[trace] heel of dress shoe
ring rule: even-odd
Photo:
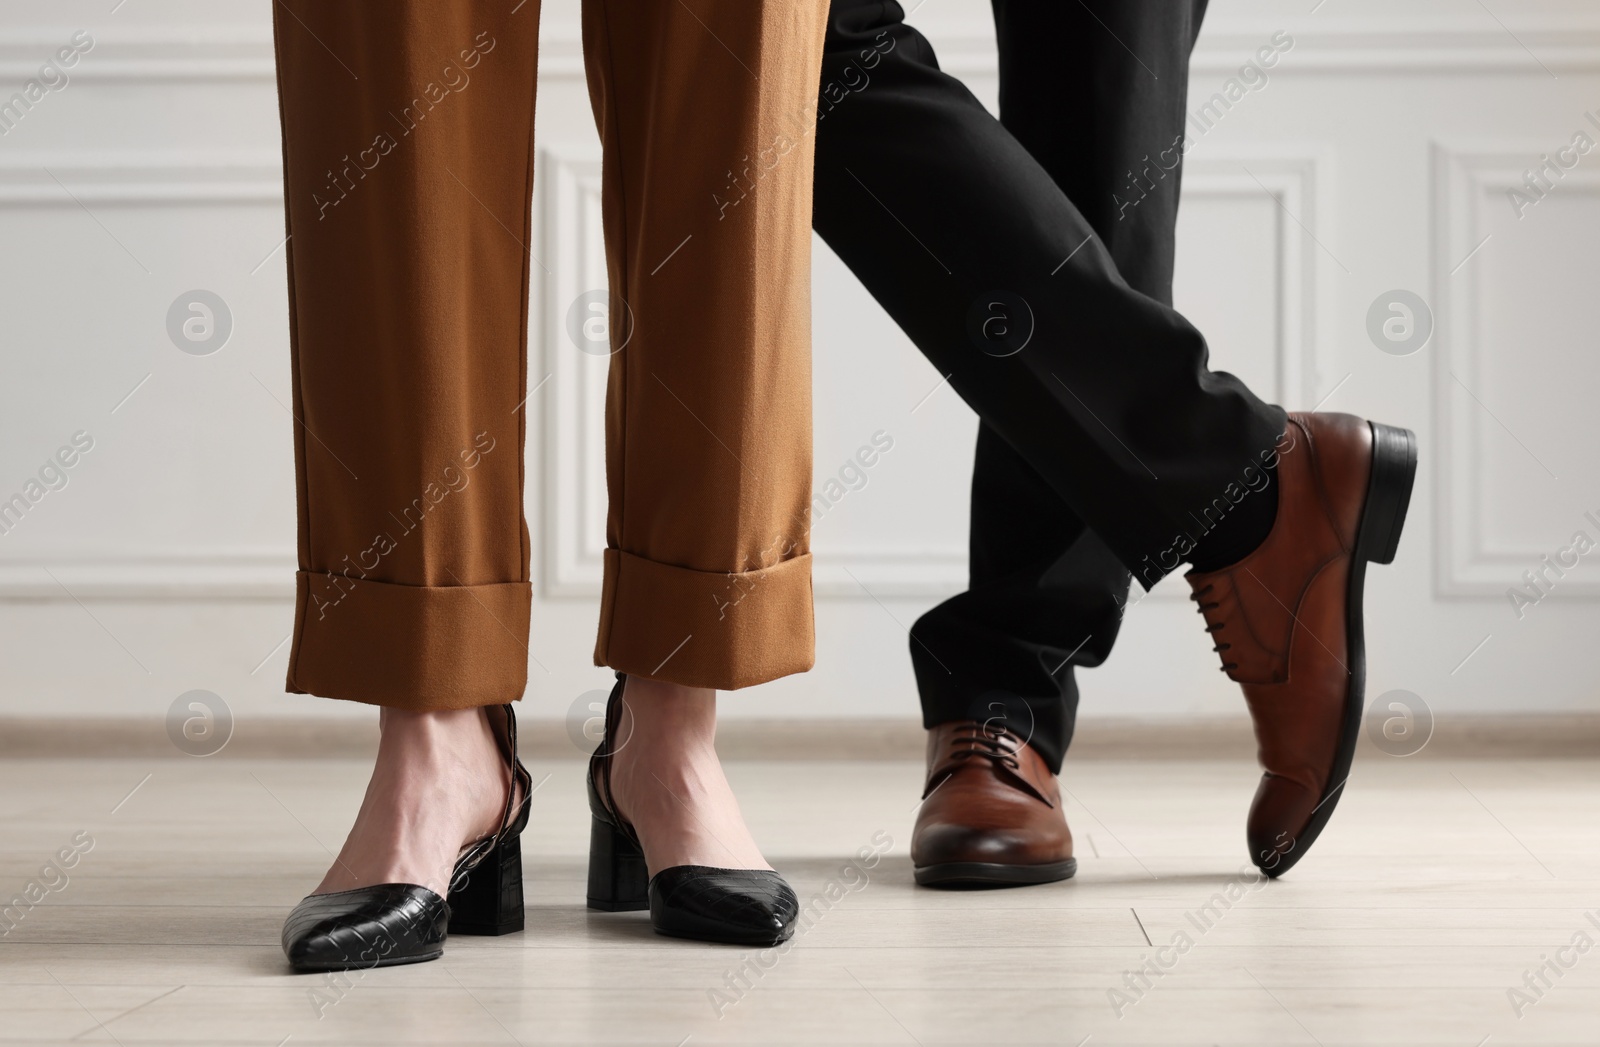
[[[637,843],[619,828],[599,818],[594,818],[592,822],[587,894],[588,908],[609,912],[640,911],[648,908],[648,874],[643,854]]]
[[[504,839],[476,866],[465,874],[449,894],[450,918],[448,928],[449,934],[495,936],[521,931],[525,924],[520,837],[511,836]]]
[[[1394,561],[1410,501],[1417,467],[1417,441],[1413,431],[1370,422],[1373,440],[1373,457],[1366,506],[1363,515],[1357,552],[1360,557],[1372,563],[1388,564]]]

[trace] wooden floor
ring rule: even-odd
[[[527,931],[499,939],[452,939],[443,961],[336,978],[289,974],[277,943],[283,915],[319,877],[356,808],[366,768],[352,761],[243,761],[224,754],[206,760],[10,761],[0,767],[0,901],[41,883],[48,896],[0,936],[0,1043],[406,1044],[1053,1044],[1488,1045],[1600,1043],[1600,920],[1600,766],[1593,762],[1363,759],[1329,828],[1311,856],[1282,882],[1258,885],[1244,863],[1242,823],[1256,774],[1249,763],[1092,761],[1069,766],[1067,814],[1077,836],[1080,874],[1067,884],[956,894],[914,888],[906,853],[920,771],[911,763],[733,764],[729,769],[758,837],[816,914],[788,951],[769,953],[658,939],[640,914],[594,915],[582,906],[586,829],[579,762],[537,762],[527,856]],[[40,867],[73,843],[88,849],[65,877]],[[858,851],[886,848],[872,869],[851,866]]]

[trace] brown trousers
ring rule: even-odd
[[[525,687],[532,583],[523,497],[538,0],[275,0],[274,16],[284,141],[299,532],[296,623],[288,690],[412,709],[462,708],[515,700]],[[690,685],[735,689],[810,668],[813,643],[810,570],[810,219],[815,109],[826,0],[585,0],[586,73],[604,151],[603,198],[613,352],[607,406],[608,535],[595,664]]]

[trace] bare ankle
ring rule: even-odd
[[[618,815],[631,823],[638,834],[650,870],[684,865],[755,869],[769,868],[746,827],[715,750],[716,691],[629,676],[623,695],[623,706],[611,744],[610,792]]]
[[[424,711],[385,708],[380,711],[380,743],[373,773],[354,826],[319,892],[383,882],[419,883],[432,889],[445,882],[460,847],[500,829],[506,805],[506,789],[515,789],[515,777],[502,757],[487,715],[480,709]]]
[[[381,707],[379,721],[381,735],[414,739],[434,739],[457,733],[470,732],[478,725],[488,728],[481,708],[437,710],[417,710]]]
[[[625,690],[619,734],[622,738],[632,740],[637,730],[641,739],[669,744],[676,738],[715,737],[717,691],[713,689],[690,687],[668,682],[629,676]]]

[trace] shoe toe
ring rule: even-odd
[[[348,969],[367,947],[356,928],[350,925],[323,921],[314,929],[291,937],[286,929],[284,940],[284,951],[291,965],[298,969],[316,970],[329,969]]]
[[[672,936],[739,944],[773,945],[792,937],[799,910],[798,899],[790,886],[776,871],[721,869],[699,866],[678,866],[661,871],[651,880],[649,892],[652,922],[658,932]]]
[[[1031,856],[1034,848],[1026,830],[1018,826],[967,825],[950,823],[936,823],[921,826],[916,838],[912,862],[918,867],[950,863],[1027,864],[1037,860]]]
[[[411,884],[385,884],[337,893],[307,896],[291,913],[282,930],[282,947],[292,967],[304,971],[357,969],[431,959],[441,954],[449,912],[443,898],[427,888]]]
[[[1268,773],[1263,775],[1248,817],[1247,838],[1252,861],[1270,877],[1286,872],[1300,857],[1300,838],[1318,804],[1318,795],[1305,785],[1292,779]]]

